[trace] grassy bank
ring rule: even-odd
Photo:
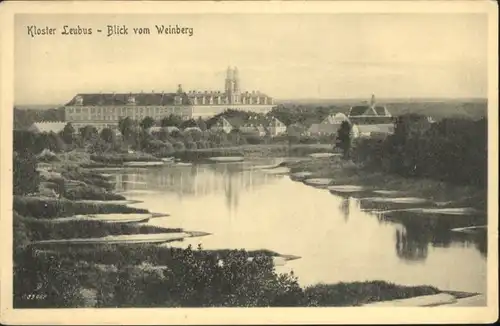
[[[309,154],[319,152],[331,151],[333,145],[329,144],[293,144],[291,147],[286,144],[259,144],[257,145],[245,145],[222,148],[214,148],[191,150],[187,150],[175,153],[174,156],[183,160],[190,161],[194,161],[206,159],[210,157],[223,156],[242,156],[250,158],[255,157],[283,157],[288,156],[297,157],[306,156]]]
[[[394,190],[402,192],[407,196],[426,198],[438,202],[444,202],[453,201],[455,206],[470,206],[486,212],[486,190],[471,186],[459,186],[434,180],[421,178],[407,178],[378,171],[371,170],[362,166],[361,164],[355,164],[349,161],[345,161],[337,157],[325,159],[317,159],[290,163],[289,166],[292,173],[306,171],[314,173],[307,178],[332,178],[335,185],[360,185],[365,187],[370,190]]]
[[[28,217],[44,219],[63,217],[68,217],[76,215],[86,214],[127,213],[149,213],[149,211],[145,209],[135,208],[123,205],[111,204],[82,203],[66,199],[40,198],[36,197],[26,197],[14,196],[13,209],[22,216]]]
[[[185,149],[172,152],[170,156],[177,158],[183,161],[198,161],[217,156],[242,156],[250,158],[255,157],[283,157],[287,156],[298,157],[306,156],[309,154],[319,152],[329,152],[333,149],[331,144],[293,144],[290,146],[285,143],[277,143],[275,144],[250,144],[227,147],[223,147],[196,149]],[[114,152],[114,153],[86,155],[80,153],[72,155],[67,153],[63,156],[58,155],[59,162],[64,162],[68,160],[74,160],[70,162],[76,163],[80,160],[80,166],[86,168],[121,167],[126,162],[135,162],[139,161],[146,162],[153,162],[160,161],[160,158],[150,154],[139,152],[130,154]]]
[[[21,222],[25,224],[30,237],[33,241],[59,239],[86,238],[92,238],[119,235],[148,234],[182,232],[183,230],[179,228],[166,228],[147,225],[141,225],[130,223],[109,223],[100,221],[84,220],[73,220],[65,222],[56,222],[49,220],[23,218],[14,216],[17,218],[21,218]]]
[[[330,284],[319,284],[305,288],[304,293],[311,306],[359,306],[373,302],[403,299],[419,296],[429,295],[441,293],[439,289],[429,286],[403,286],[381,281],[369,281],[365,282],[358,282]]]

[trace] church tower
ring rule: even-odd
[[[227,70],[225,82],[225,92],[230,104],[234,103],[233,102],[234,84],[233,76],[233,73],[230,67],[228,67]]]
[[[233,88],[234,96],[234,102],[238,104],[240,103],[240,93],[241,93],[239,76],[238,69],[236,66],[233,71],[233,84],[234,90]]]

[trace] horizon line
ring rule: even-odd
[[[413,100],[411,99],[420,100],[488,100],[488,97],[480,96],[456,97],[457,96],[449,97],[435,97],[413,96],[406,96],[404,97],[376,97],[377,101],[384,100]],[[369,97],[359,96],[361,97],[337,97],[339,98],[331,97],[313,97],[291,98],[274,98],[274,101],[347,101],[349,100],[358,101],[366,98],[366,101],[369,101]],[[52,105],[57,106],[63,106],[67,103],[15,103],[14,101],[13,106],[50,106]]]

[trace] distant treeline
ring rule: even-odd
[[[411,101],[392,101],[380,103],[386,106],[390,113],[395,116],[414,113],[433,117],[436,121],[448,117],[460,117],[478,120],[486,116],[487,112],[487,99],[483,100],[461,100],[423,101],[419,100]],[[268,115],[275,117],[287,125],[298,123],[308,126],[314,123],[318,123],[331,114],[342,112],[347,113],[352,102],[330,100],[320,101],[308,100],[310,101],[286,101],[277,105]],[[55,109],[21,109],[14,107],[14,128],[19,129],[25,129],[35,122],[44,121],[64,121],[65,119],[63,107]],[[209,129],[216,118],[226,115],[226,112],[204,121]],[[174,119],[179,126],[182,122],[182,119]]]
[[[381,101],[380,104],[385,105],[390,113],[394,116],[409,114],[419,114],[433,117],[436,121],[444,118],[457,117],[479,120],[487,115],[487,99],[462,99],[453,100],[449,99],[421,100],[417,99],[415,100],[395,100]],[[351,105],[356,104],[356,100],[312,100],[295,101],[294,100],[278,102],[278,111],[288,110],[293,111],[323,112],[329,110],[334,113],[340,112],[347,113]]]
[[[65,121],[65,115],[63,107],[59,108],[47,109],[21,109],[14,107],[14,129],[24,129],[29,128],[32,124],[36,122],[47,121]]]
[[[367,165],[367,166],[408,177],[425,177],[458,184],[486,187],[487,183],[487,154],[488,150],[487,133],[487,118],[476,121],[463,118],[449,118],[430,124],[424,116],[413,114],[398,117],[396,121],[394,134],[384,140],[366,139],[359,142],[355,147],[353,158]]]

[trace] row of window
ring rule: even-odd
[[[114,108],[116,107],[85,107],[81,108],[75,107],[77,108],[68,107],[66,109],[66,113],[84,114],[88,113],[95,114],[109,113],[122,114],[132,114],[135,112],[145,113],[152,114],[159,114],[165,112],[182,112],[185,108],[177,107],[151,107],[147,108],[141,107],[136,108],[126,107]]]
[[[229,104],[230,102],[229,98],[225,97],[224,98],[220,97],[212,97],[209,96],[205,97],[194,97],[191,99],[192,103],[196,105],[203,104],[215,104],[219,105],[224,104]],[[234,96],[232,102],[238,102],[242,104],[272,104],[272,100],[265,97],[260,98],[244,97],[239,98],[238,96]]]
[[[113,115],[91,115],[90,117],[87,115],[84,116],[80,115],[67,115],[65,120],[72,121],[117,121],[124,117],[123,116]],[[148,116],[157,119],[164,117],[159,115],[153,115],[137,114],[135,115],[131,115],[129,116],[133,119],[139,119],[141,120]]]

